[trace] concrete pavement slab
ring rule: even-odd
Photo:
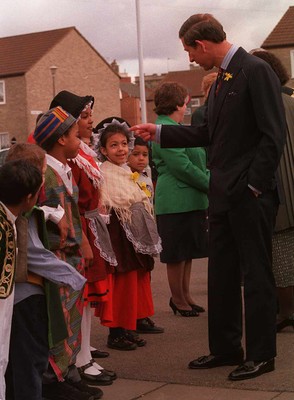
[[[103,388],[104,393],[103,400],[112,400],[116,399],[123,400],[133,400],[137,399],[152,400],[222,400],[293,400],[293,393],[284,393],[268,391],[238,390],[240,389],[211,388],[200,386],[185,385],[150,382],[119,379],[115,385]]]
[[[227,367],[205,370],[190,370],[186,367],[190,361],[199,356],[209,353],[208,344],[208,320],[206,312],[195,318],[186,318],[174,315],[168,305],[170,295],[167,280],[165,266],[157,261],[155,269],[152,273],[152,285],[155,308],[155,314],[152,318],[156,324],[165,328],[165,333],[153,335],[142,335],[147,341],[147,345],[134,351],[124,352],[106,348],[108,329],[101,326],[97,318],[93,318],[91,341],[92,345],[102,350],[110,351],[110,358],[96,360],[104,367],[115,370],[120,378],[113,386],[104,390],[118,390],[115,400],[126,400],[118,388],[122,381],[126,381],[126,385],[136,382],[152,382],[183,385],[189,387],[193,385],[189,390],[199,387],[246,391],[256,391],[259,396],[263,391],[267,395],[273,392],[280,398],[281,393],[292,396],[289,400],[294,400],[294,333],[293,329],[287,329],[278,335],[277,342],[278,352],[275,371],[250,380],[235,382],[228,381],[227,376],[235,367]],[[207,259],[193,261],[191,281],[191,291],[196,303],[203,306],[207,309]],[[139,397],[129,397],[134,400]],[[200,396],[195,398],[202,400]]]
[[[282,393],[275,398],[275,400],[293,400],[294,398],[294,393],[292,392],[286,392]]]
[[[104,391],[103,400],[125,400],[138,399],[144,397],[145,399],[145,394],[151,393],[156,390],[159,390],[161,387],[166,385],[166,383],[162,382],[137,381],[133,380],[123,379],[118,379],[110,386],[100,388]]]

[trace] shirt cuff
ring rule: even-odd
[[[156,143],[160,144],[161,138],[161,129],[162,125],[156,125],[155,140],[154,139],[155,143]]]
[[[43,210],[45,218],[45,222],[49,220],[56,224],[58,224],[62,218],[64,214],[64,210],[61,206],[59,204],[57,208],[46,206],[39,207]]]
[[[248,183],[248,187],[254,192],[259,195],[263,194],[262,193],[262,192],[258,190],[249,184]]]

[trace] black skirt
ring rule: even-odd
[[[207,210],[198,210],[189,212],[171,214],[157,215],[157,225],[159,234],[162,240],[162,245],[163,249],[160,255],[160,261],[163,263],[176,263],[192,259],[207,257],[208,249],[208,223]]]

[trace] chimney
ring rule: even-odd
[[[110,64],[113,70],[118,74],[119,74],[119,66],[116,61],[115,58],[111,64]]]

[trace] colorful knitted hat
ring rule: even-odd
[[[53,145],[76,121],[76,118],[64,110],[60,106],[55,108],[51,109],[45,113],[43,115],[39,120],[36,126],[33,136],[37,144],[44,148],[47,148]]]
[[[56,95],[53,99],[50,105],[50,109],[55,107],[60,106],[69,113],[77,119],[88,104],[90,104],[90,107],[93,108],[94,101],[94,97],[89,95],[81,97],[70,92],[63,90]]]

